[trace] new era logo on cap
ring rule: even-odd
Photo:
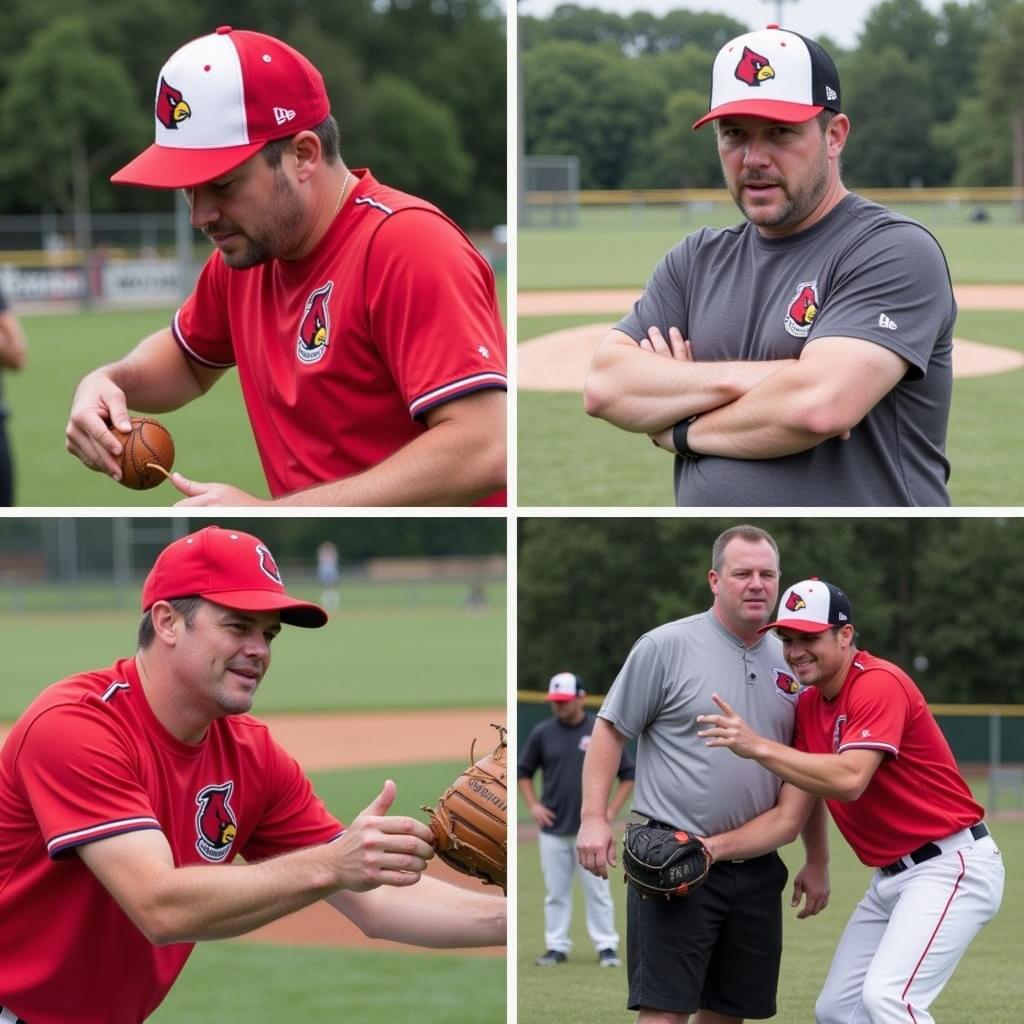
[[[719,51],[713,67],[709,113],[692,125],[697,128],[709,121],[728,116],[755,116],[790,123],[807,121],[825,109],[840,112],[840,97],[838,73],[830,56],[820,45],[798,34],[770,25],[764,30],[748,33],[731,40]]]
[[[285,124],[290,121],[294,120],[296,116],[296,111],[279,107],[274,107],[273,112],[276,120],[279,125]]]
[[[806,633],[823,632],[836,626],[852,624],[852,609],[848,598],[839,588],[825,581],[812,578],[792,585],[783,594],[780,600],[777,619],[761,628],[759,633],[774,628],[784,628]]]

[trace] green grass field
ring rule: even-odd
[[[518,396],[518,501],[521,506],[673,506],[672,459],[645,439],[585,416],[579,393],[522,391]],[[701,224],[735,224],[738,214],[724,204],[683,216],[679,209],[650,208],[641,212],[620,208],[585,209],[578,229],[524,229],[519,236],[519,289],[642,287],[654,264],[675,242]],[[952,465],[950,491],[954,506],[1024,505],[1024,483],[1015,472],[1020,419],[1018,397],[1024,378],[1024,370],[1011,373],[960,380],[955,384],[947,448]],[[908,207],[905,211],[932,229],[943,245],[957,283],[1024,283],[1024,226],[1009,221],[1009,209],[992,207],[992,221],[981,225],[966,223],[966,210],[936,206]],[[1013,311],[961,311],[955,329],[960,337],[1024,351],[1024,314]],[[615,323],[616,315],[525,316],[518,319],[519,342],[564,328],[591,323]]]
[[[532,961],[543,949],[543,886],[536,841],[519,844],[517,984],[518,1024],[547,1024],[555,1018],[563,1024],[621,1024],[634,1018],[626,1009],[626,969],[599,969],[583,922],[582,895],[576,884],[572,936],[575,947],[568,964],[554,968],[536,968]],[[1001,911],[972,944],[949,984],[932,1008],[937,1020],[992,1024],[1018,1024],[1024,999],[1024,977],[1018,969],[1019,936],[1024,925],[1024,882],[1014,868],[1024,857],[1024,821],[990,823],[1007,865],[1006,887]],[[813,1019],[813,1006],[828,969],[835,944],[852,909],[870,883],[870,871],[858,862],[834,828],[832,834],[831,899],[829,907],[817,917],[798,922],[789,904],[791,882],[784,893],[785,934],[777,1013],[772,1024],[805,1024]],[[625,895],[619,870],[612,877],[620,935],[625,935]],[[782,851],[792,877],[802,862],[802,846],[799,841]],[[552,1016],[552,1007],[558,1007],[557,1018]]]
[[[183,497],[167,482],[149,491],[135,492],[120,486],[107,477],[87,470],[64,450],[64,432],[73,392],[82,375],[121,356],[143,337],[169,324],[171,310],[80,313],[22,317],[30,346],[29,363],[23,374],[5,376],[5,396],[11,411],[9,433],[16,463],[16,502],[24,506],[168,506]],[[209,394],[182,410],[159,415],[173,435],[176,447],[175,467],[192,480],[229,482],[261,497],[269,496],[243,406],[236,375],[229,371]]]
[[[274,645],[273,663],[257,698],[256,713],[407,708],[487,707],[505,705],[505,595],[493,586],[486,611],[469,615],[463,608],[464,584],[433,584],[415,593],[403,584],[391,585],[389,601],[377,586],[342,585],[341,606],[324,629],[314,630],[285,629]],[[14,719],[44,686],[78,670],[104,667],[133,652],[139,614],[132,606],[121,610],[0,612],[0,631],[4,636],[4,685],[0,689],[0,720]],[[297,596],[318,599],[318,589],[295,586]]]
[[[679,207],[584,207],[577,228],[521,228],[518,237],[518,286],[520,291],[537,289],[642,287],[659,259],[684,236],[702,226],[723,227],[739,223],[741,216],[730,201],[685,211]],[[991,221],[977,225],[967,221],[968,208],[945,207],[937,204],[911,204],[899,211],[921,222],[935,234],[945,250],[954,281],[961,283],[1024,283],[1024,225],[1012,222],[1008,206],[990,206]]]

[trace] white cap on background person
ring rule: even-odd
[[[729,116],[755,116],[787,123],[797,123],[809,120],[825,109],[840,113],[840,89],[838,72],[830,55],[818,44],[794,32],[770,24],[764,29],[738,36],[724,45],[716,57],[712,72],[710,111],[692,125],[695,130],[710,121]]]
[[[553,676],[549,681],[547,701],[556,703],[572,701],[585,694],[581,678],[570,672],[562,672]]]
[[[849,599],[842,590],[832,584],[816,578],[812,578],[794,584],[785,591],[780,600],[776,620],[760,628],[757,632],[764,632],[773,628],[783,628],[805,633],[823,632],[837,626],[852,625],[852,611]]]

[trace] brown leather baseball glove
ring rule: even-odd
[[[492,752],[475,761],[475,741],[471,746],[470,759],[473,763],[462,772],[442,795],[434,808],[422,806],[429,814],[429,822],[438,855],[443,861],[458,871],[481,879],[487,884],[499,885],[506,892],[507,860],[507,747],[505,726],[493,725],[499,732],[499,742]]]

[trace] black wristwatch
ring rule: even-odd
[[[673,444],[678,455],[684,458],[692,460],[696,460],[700,458],[700,454],[692,450],[689,445],[687,438],[689,426],[698,418],[696,414],[678,422],[673,428],[672,434]]]

